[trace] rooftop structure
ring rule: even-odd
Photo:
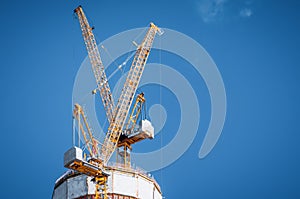
[[[113,164],[104,169],[109,175],[107,183],[107,198],[110,199],[162,199],[162,194],[159,186],[155,179],[144,171],[138,168],[124,168],[123,165]],[[54,189],[52,199],[91,199],[95,198],[95,183],[93,180],[93,178],[80,173],[69,170],[56,181]]]

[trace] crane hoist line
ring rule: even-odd
[[[153,44],[156,34],[160,35],[164,32],[153,23],[151,23],[140,45],[138,45],[130,68],[120,96],[115,107],[109,84],[93,32],[93,28],[90,26],[81,6],[78,6],[74,11],[79,21],[80,26],[83,38],[95,78],[98,90],[100,94],[109,125],[104,141],[101,142],[95,138],[88,123],[87,116],[84,112],[84,110],[79,104],[75,104],[73,115],[74,119],[78,122],[78,132],[81,132],[85,146],[88,152],[88,158],[83,157],[83,149],[75,146],[66,152],[64,156],[64,166],[75,171],[92,177],[96,183],[96,189],[95,198],[107,198],[106,191],[106,186],[108,175],[105,168],[113,153],[118,149],[118,154],[122,159],[124,167],[130,167],[130,157],[131,145],[142,140],[154,138],[154,129],[150,121],[141,119],[141,121],[138,121],[143,105],[146,100],[143,93],[135,95]],[[120,148],[124,148],[122,152],[119,151]],[[136,95],[136,100],[133,104],[133,102]],[[131,108],[131,114],[128,113]]]

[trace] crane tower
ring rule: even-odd
[[[67,172],[56,181],[52,199],[87,198],[93,198],[98,199],[102,198],[123,199],[162,199],[162,194],[158,184],[151,175],[141,169],[131,167],[130,157],[131,145],[143,140],[154,138],[154,129],[149,120],[139,118],[146,100],[143,93],[136,93],[141,78],[156,34],[162,35],[163,31],[151,22],[142,43],[138,45],[119,99],[115,105],[108,81],[95,38],[92,27],[90,26],[81,6],[79,6],[73,11],[78,18],[83,38],[96,81],[96,88],[92,93],[94,94],[99,93],[102,100],[103,107],[109,124],[106,135],[104,140],[97,140],[92,131],[86,115],[82,106],[77,103],[74,106],[73,117],[78,124],[77,131],[81,133],[84,150],[78,146],[74,146],[64,154],[64,166],[69,169]],[[114,152],[116,152],[117,159],[116,163],[109,162]]]

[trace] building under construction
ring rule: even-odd
[[[120,165],[112,165],[107,167],[107,172],[109,175],[107,183],[107,198],[116,199],[162,199],[162,196],[160,188],[156,181],[148,174],[142,170],[136,169],[125,169]],[[73,171],[69,171],[56,181],[52,199],[69,199],[73,198],[80,199],[90,199],[95,198],[95,183],[92,179],[94,178]]]
[[[91,94],[100,94],[107,119],[109,123],[106,135],[104,140],[97,140],[92,131],[86,115],[81,105],[76,103],[74,108],[73,117],[79,135],[77,140],[81,140],[84,147],[74,146],[64,154],[64,166],[69,170],[56,181],[52,197],[54,199],[86,199],[93,198],[98,199],[102,198],[121,199],[162,199],[162,194],[159,185],[150,174],[141,169],[132,167],[130,160],[131,145],[143,140],[154,138],[154,129],[151,122],[141,117],[145,100],[144,94],[136,92],[156,34],[162,34],[162,31],[155,25],[152,22],[143,40],[137,47],[134,57],[119,99],[115,105],[108,81],[93,32],[93,28],[89,24],[81,6],[73,10],[78,19],[87,51],[95,78],[96,88]],[[109,162],[113,153],[116,153],[117,161],[114,163]]]

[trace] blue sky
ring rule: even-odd
[[[152,20],[161,26],[179,31],[191,37],[201,44],[211,56],[217,65],[224,81],[227,97],[227,113],[226,122],[220,139],[211,153],[204,159],[198,159],[198,152],[209,122],[210,112],[209,95],[201,78],[189,71],[181,71],[192,83],[201,101],[201,124],[195,140],[185,154],[173,164],[153,174],[162,187],[163,195],[167,198],[276,198],[300,198],[300,167],[299,150],[300,132],[298,127],[300,110],[299,103],[299,32],[300,5],[299,1],[215,0],[211,2],[203,0],[187,1],[107,1],[93,0],[88,2],[82,1],[2,1],[1,22],[1,65],[0,69],[1,105],[2,152],[1,169],[1,198],[50,198],[55,180],[65,171],[62,160],[63,154],[72,144],[72,92],[74,80],[81,63],[87,54],[80,33],[78,22],[73,16],[73,9],[81,3],[95,28],[96,38],[101,41],[117,33],[133,28],[146,26]],[[153,145],[146,142],[145,146],[159,148],[161,144],[165,144],[172,138],[172,134],[160,133]],[[170,99],[172,95],[166,90],[160,94],[167,110],[176,106],[176,100]],[[170,117],[173,121],[167,122],[163,132],[175,132],[178,127],[173,125],[176,118]],[[169,60],[167,55],[161,59],[180,71],[178,63],[184,63],[177,60]],[[153,86],[154,93],[160,89]],[[157,56],[154,51],[153,60]]]

